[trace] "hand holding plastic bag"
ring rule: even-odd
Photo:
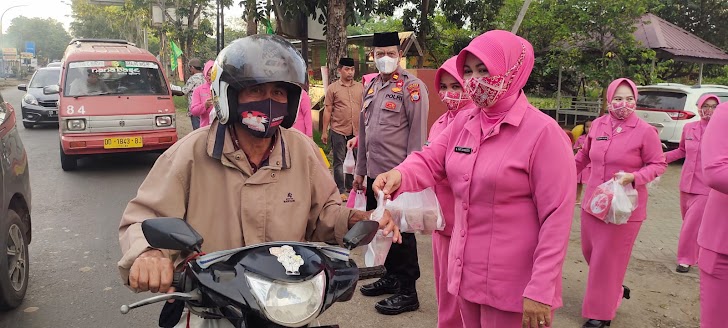
[[[377,233],[372,242],[367,245],[367,250],[364,257],[366,267],[369,267],[383,265],[386,259],[393,240],[394,233],[392,232],[385,236],[382,230],[378,230]],[[370,219],[379,222],[383,216],[385,211],[385,202],[384,193],[380,191],[378,194],[378,206],[371,215]]]
[[[345,159],[343,163],[343,170],[345,174],[354,174],[354,171],[356,166],[354,157],[352,149],[348,149]]]

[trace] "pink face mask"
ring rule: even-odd
[[[497,103],[500,99],[508,90],[511,84],[515,78],[515,74],[522,64],[524,60],[526,52],[525,46],[522,45],[522,51],[515,65],[506,71],[504,74],[485,77],[474,77],[470,78],[465,81],[465,91],[479,108],[488,108]]]
[[[636,103],[632,102],[622,101],[614,102],[608,105],[608,109],[611,115],[615,118],[619,120],[623,120],[627,118],[635,111],[636,107]]]
[[[714,112],[716,107],[704,107],[707,105],[703,105],[703,107],[699,108],[699,113],[702,119],[706,120],[710,120],[710,119]]]
[[[455,111],[459,110],[466,105],[468,99],[468,95],[463,92],[441,91],[439,93],[440,98],[446,105],[449,111]]]

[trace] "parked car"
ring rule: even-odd
[[[728,86],[718,85],[710,85],[690,86],[673,83],[660,83],[658,84],[638,87],[639,95],[636,111],[641,118],[658,129],[660,137],[665,148],[674,149],[678,147],[684,125],[691,122],[700,120],[697,105],[698,100],[705,94],[714,94],[720,98],[721,102],[728,101]]]
[[[0,145],[1,143],[0,178],[2,182],[2,191],[0,198],[0,249],[4,250],[0,258],[0,311],[19,307],[26,293],[29,279],[29,261],[28,246],[31,241],[31,194],[29,178],[28,158],[16,126],[16,117],[15,110],[9,103],[5,102],[0,94]]]
[[[31,128],[35,125],[58,124],[58,110],[59,94],[53,94],[47,95],[43,93],[43,88],[50,85],[59,85],[61,69],[60,67],[48,67],[40,68],[31,78],[29,84],[24,84],[18,85],[18,90],[27,91],[21,102],[21,111],[23,126],[26,128]]]

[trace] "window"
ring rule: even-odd
[[[59,84],[60,76],[60,69],[41,69],[36,72],[32,78],[30,82],[29,88],[42,88],[46,86]]]
[[[641,108],[656,110],[685,110],[687,95],[683,93],[667,91],[640,91],[637,102],[637,106]]]
[[[169,91],[160,72],[157,64],[152,62],[126,61],[87,61],[70,63],[65,82],[64,92],[65,96],[78,96],[119,95],[168,95]]]

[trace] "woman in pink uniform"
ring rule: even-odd
[[[707,126],[713,111],[720,102],[718,97],[710,93],[701,97],[697,104],[702,120],[686,124],[683,129],[679,148],[665,153],[666,161],[670,163],[679,159],[685,158],[682,170],[680,185],[681,209],[683,221],[678,244],[677,259],[678,264],[676,271],[680,273],[687,273],[693,265],[697,264],[699,249],[697,240],[701,221],[710,188],[706,186],[703,180],[702,164],[700,159],[701,153],[700,148],[702,136]]]
[[[632,184],[638,192],[638,205],[626,224],[618,225],[606,223],[582,210],[581,221],[582,252],[589,266],[589,274],[583,304],[582,315],[589,320],[581,328],[602,328],[610,325],[623,298],[629,298],[629,289],[622,285],[633,246],[643,220],[645,221],[648,195],[646,185],[664,172],[667,167],[657,130],[634,114],[638,92],[634,83],[625,77],[612,81],[607,90],[607,95],[609,114],[596,119],[593,123],[585,144],[576,157],[577,172],[581,172],[587,165],[591,164],[591,172],[585,192],[583,208],[590,205],[591,197],[597,187],[610,179],[618,179],[622,185]],[[620,170],[626,174],[620,175]]]
[[[588,179],[590,175],[591,169],[590,164],[577,175],[577,196],[576,204],[580,206],[581,201],[583,185],[586,184]],[[583,132],[576,141],[574,145],[574,150],[577,155],[579,150],[584,147],[585,142],[593,121],[591,118],[583,123],[584,127],[584,131]]]
[[[454,196],[448,182],[445,178],[434,187],[445,221],[445,227],[443,231],[435,231],[432,236],[433,258],[436,292],[438,304],[438,328],[457,328],[463,326],[460,311],[456,297],[447,291],[447,272],[449,245],[454,222]],[[457,55],[447,60],[437,71],[435,77],[435,85],[439,87],[439,97],[446,104],[448,111],[438,118],[431,127],[428,139],[428,144],[440,135],[448,125],[452,123],[459,112],[471,110],[475,107],[467,94],[463,90],[463,80],[458,74],[456,65]]]
[[[728,141],[728,101],[717,107],[703,136],[701,150],[704,182],[712,189],[709,193],[698,237],[698,242],[701,248],[698,263],[700,274],[701,328],[722,328],[728,326],[728,198]]]
[[[206,83],[204,83],[193,90],[192,99],[192,103],[190,107],[190,114],[200,118],[200,127],[204,127],[210,125],[210,113],[214,107],[211,95],[211,71],[214,61],[209,61],[204,65],[203,74]]]
[[[510,328],[551,326],[554,309],[562,306],[561,289],[562,267],[566,252],[575,199],[576,174],[571,142],[554,120],[531,105],[522,90],[534,66],[533,48],[528,41],[509,32],[496,30],[487,32],[473,40],[457,57],[458,74],[465,77],[465,89],[477,108],[459,113],[444,131],[420,152],[413,153],[398,167],[377,177],[374,188],[387,194],[418,191],[435,185],[446,177],[453,192],[455,217],[448,256],[448,291],[458,297],[464,327]]]

